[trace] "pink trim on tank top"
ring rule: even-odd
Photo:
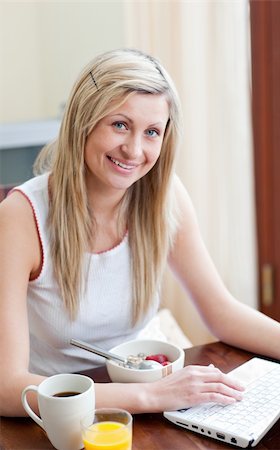
[[[108,249],[98,252],[95,252],[91,254],[93,255],[97,255],[104,254],[104,253],[112,251],[112,250],[117,248],[120,244],[121,245],[124,240],[128,234],[128,230],[127,230],[124,235],[121,241],[117,244]]]

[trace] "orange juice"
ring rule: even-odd
[[[83,440],[84,446],[86,450],[131,450],[132,437],[131,430],[121,423],[110,421],[106,421],[102,422],[96,423],[89,427],[83,434]]]

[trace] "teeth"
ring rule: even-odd
[[[131,166],[127,166],[129,165],[124,164],[117,160],[111,157],[110,158],[113,163],[114,161],[114,163],[122,168],[126,169],[130,169],[134,168]]]

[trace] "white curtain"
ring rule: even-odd
[[[177,171],[188,190],[194,203],[204,240],[218,270],[228,289],[241,301],[257,307],[257,265],[254,196],[252,135],[251,128],[249,9],[247,1],[171,1],[125,1],[126,45],[139,48],[159,58],[169,71],[174,79],[182,100],[185,130],[177,166]],[[164,302],[172,311],[181,326],[195,344],[212,340],[193,307],[171,275],[167,272],[164,291]]]

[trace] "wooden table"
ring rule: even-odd
[[[143,414],[134,416],[133,439],[133,450],[180,450],[231,449],[238,448],[188,431],[178,427],[165,419],[162,414]],[[0,450],[54,450],[42,429],[29,418],[1,418],[0,431]],[[212,363],[226,373],[254,356],[254,355],[218,342],[209,344],[198,346],[185,350],[186,357],[185,364],[196,364],[207,365]],[[255,448],[259,450],[280,450],[280,422],[279,420]],[[109,378],[105,366],[85,372],[97,382],[108,382]]]

